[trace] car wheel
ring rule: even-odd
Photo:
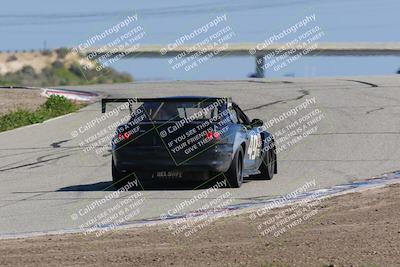
[[[243,148],[240,146],[238,150],[237,150],[233,159],[231,163],[231,165],[227,172],[225,174],[229,184],[232,188],[238,188],[242,185],[243,181]]]
[[[274,167],[275,169],[275,161],[276,159],[274,151],[271,149],[269,149],[265,154],[262,162],[259,169],[260,173],[257,177],[263,179],[267,180],[271,180],[272,179],[275,172]]]
[[[126,185],[129,181],[133,181],[134,180],[134,176],[132,172],[131,174],[121,172],[115,167],[113,159],[112,159],[111,163],[112,167],[112,175],[113,187],[116,189],[118,189]]]

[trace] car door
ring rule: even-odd
[[[253,131],[251,123],[249,119],[241,109],[235,104],[233,107],[237,115],[238,123],[241,127],[241,131],[246,141],[246,149],[244,157],[244,169],[249,170],[257,169],[260,163],[260,157],[262,142],[260,133],[257,131]]]

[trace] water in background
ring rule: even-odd
[[[400,5],[399,0],[339,0],[335,1],[321,0],[253,0],[241,1],[215,0],[203,1],[199,0],[143,1],[66,1],[62,2],[46,0],[39,1],[15,0],[3,4],[0,13],[0,31],[1,37],[0,50],[23,50],[64,47],[72,47],[116,24],[131,14],[138,14],[137,24],[141,25],[146,33],[145,37],[140,40],[139,44],[168,44],[209,22],[219,15],[228,14],[224,26],[229,26],[235,34],[228,42],[237,43],[261,42],[289,27],[305,17],[316,14],[314,25],[318,25],[325,33],[319,42],[399,42],[399,25],[398,12]],[[167,59],[122,59],[112,65],[119,70],[127,71],[139,80],[236,79],[243,79],[254,72],[255,64],[253,57],[213,58],[189,72],[183,69],[173,70]],[[400,66],[399,57],[303,57],[279,71],[267,70],[265,75],[270,77],[293,76],[379,75],[395,73]],[[194,43],[200,41],[212,31],[193,38],[186,43]],[[105,44],[111,39],[104,39],[95,44]],[[287,41],[291,38],[283,39],[279,41]]]

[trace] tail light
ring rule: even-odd
[[[118,139],[121,140],[129,140],[131,136],[132,135],[128,132],[126,132],[118,134]]]
[[[220,133],[217,131],[208,131],[206,134],[206,139],[209,140],[215,139],[218,140],[220,139]]]

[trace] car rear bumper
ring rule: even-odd
[[[229,169],[232,159],[233,150],[231,145],[216,145],[216,146],[192,156],[170,154],[166,148],[162,147],[122,147],[113,149],[113,153],[114,163],[117,169],[124,171],[168,171],[172,170],[189,171],[204,171],[225,172]]]

